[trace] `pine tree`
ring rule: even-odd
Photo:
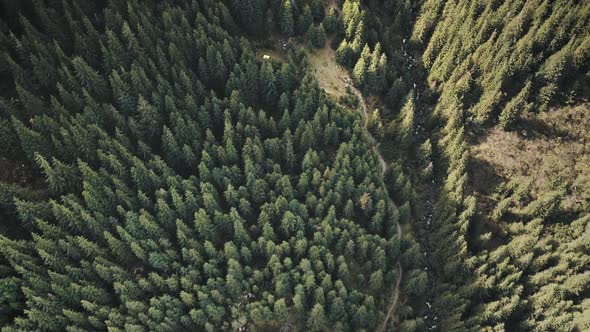
[[[287,319],[288,317],[288,309],[286,304],[285,299],[281,298],[274,303],[274,306],[273,311],[275,316],[277,320],[283,321]]]
[[[531,87],[531,83],[532,82],[528,81],[520,92],[511,100],[507,104],[502,111],[499,118],[500,125],[505,129],[511,129],[519,119],[521,114],[526,111],[529,106],[527,103]]]
[[[76,77],[80,86],[84,88],[89,91],[92,91],[99,99],[108,97],[108,93],[106,81],[100,76],[98,72],[89,66],[83,59],[79,57],[75,57],[72,61]]]
[[[32,117],[32,116],[44,113],[45,106],[43,101],[38,97],[31,93],[21,86],[17,84],[16,87],[16,91],[18,95],[19,99],[21,103],[24,107],[26,111],[26,117]]]
[[[314,20],[317,21],[321,21],[324,19],[325,11],[324,13],[325,4],[325,0],[312,0],[311,2],[311,6],[313,14]]]
[[[326,329],[328,324],[327,319],[324,313],[324,309],[322,305],[317,303],[314,305],[307,323],[307,326],[310,331],[322,331]]]
[[[326,33],[331,34],[337,32],[339,29],[339,21],[338,12],[334,6],[330,10],[329,14],[324,18],[323,23]]]
[[[385,188],[372,164],[363,160],[371,144],[359,136],[355,115],[342,110],[310,74],[305,60],[287,50],[284,61],[260,61],[249,38],[270,34],[278,26],[288,37],[305,31],[312,23],[315,47],[325,47],[324,1],[234,0],[202,4],[113,2],[106,6],[66,1],[55,6],[34,2],[35,24],[26,10],[19,13],[22,19],[0,36],[5,86],[0,105],[12,117],[12,129],[1,131],[19,145],[11,162],[19,161],[21,149],[46,174],[48,191],[29,175],[17,186],[0,184],[1,218],[9,217],[9,227],[0,227],[0,286],[4,291],[0,301],[9,319],[0,318],[7,330],[236,330],[251,323],[264,325],[293,319],[294,326],[309,326],[310,330],[329,330],[328,319],[342,321],[342,329],[357,328],[351,316],[363,305],[367,318],[362,328],[375,329],[379,313],[375,303],[382,303],[385,295],[378,287],[381,269],[386,280],[391,274],[383,247],[389,241],[383,231],[396,228],[386,206]],[[355,40],[345,40],[344,61],[354,66],[373,26],[358,1],[347,1],[351,7],[346,24]],[[372,53],[362,55],[373,76],[378,78],[383,51],[374,62]],[[341,28],[336,10],[331,11],[335,30]],[[380,35],[371,31],[371,46]],[[370,198],[358,206],[359,196]],[[347,253],[335,259],[332,252]]]
[[[297,17],[297,34],[304,34],[308,33],[308,31],[313,24],[313,19],[312,12],[309,6],[310,5],[305,5],[303,9],[303,13]]]
[[[414,93],[412,90],[406,97],[405,103],[398,116],[398,124],[396,133],[400,144],[406,148],[413,144],[414,130],[415,107],[414,98]]]
[[[308,33],[310,41],[313,47],[318,48],[322,48],[325,46],[326,38],[326,34],[324,29],[323,24],[320,23],[320,25],[316,27],[314,24],[310,29]]]
[[[351,67],[351,66],[353,62],[353,51],[351,47],[346,40],[345,38],[340,44],[337,50],[336,51],[336,59],[338,63],[346,67]]]
[[[364,57],[360,57],[353,69],[353,78],[355,86],[362,88],[364,87],[365,83],[367,68],[367,64]]]
[[[21,148],[25,153],[29,160],[34,161],[35,155],[37,153],[44,156],[48,156],[52,155],[51,150],[52,150],[50,145],[46,143],[41,134],[24,126],[17,118],[13,117],[12,120],[12,124],[21,144]]]
[[[11,124],[9,119],[0,119],[0,141],[5,143],[0,147],[0,151],[4,156],[13,157],[18,149],[19,140],[17,135]]]
[[[275,83],[276,81],[275,75],[272,64],[269,62],[265,62],[262,66],[260,73],[260,78],[259,78],[262,89],[261,90],[263,99],[267,105],[274,106],[278,97],[277,87]]]
[[[281,7],[281,18],[280,20],[281,32],[289,36],[292,36],[294,32],[294,18],[292,5],[291,0],[284,0]]]
[[[51,165],[40,154],[36,153],[35,155],[35,159],[37,163],[42,169],[47,179],[50,190],[55,193],[59,193],[75,191],[79,189],[78,184],[79,186],[80,177],[75,166],[65,164],[54,158]]]

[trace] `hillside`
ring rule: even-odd
[[[0,0],[0,200],[0,328],[3,332],[24,331],[590,331],[590,132],[590,3],[571,0],[446,1],[300,0],[146,1]]]

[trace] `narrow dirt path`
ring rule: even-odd
[[[315,75],[322,88],[329,94],[338,97],[345,94],[345,88],[349,87],[353,94],[358,98],[361,109],[364,122],[363,125],[371,144],[371,148],[378,157],[381,168],[381,176],[383,177],[390,166],[382,155],[379,150],[379,143],[371,133],[368,128],[370,114],[365,99],[360,91],[353,86],[349,73],[336,63],[335,53],[329,46],[325,48],[308,53],[311,65],[314,69]],[[391,298],[391,304],[387,310],[387,314],[382,324],[376,331],[385,331],[389,322],[393,317],[399,301],[400,286],[403,275],[403,268],[398,260],[397,265],[398,277]],[[398,222],[397,227],[397,236],[401,239],[403,230]],[[395,202],[390,198],[390,203],[397,209]],[[331,40],[326,43],[331,45]]]
[[[381,165],[381,176],[383,177],[389,167],[389,165],[379,150],[379,143],[370,132],[368,127],[369,121],[369,111],[364,98],[360,91],[351,84],[346,83],[357,97],[361,106],[364,122],[363,128],[364,127],[371,143],[372,148],[375,154],[377,155]],[[389,321],[393,316],[398,303],[400,290],[399,290],[403,274],[403,269],[401,264],[398,259],[397,265],[398,275],[392,300],[386,316],[382,325],[377,331],[386,331],[387,325]],[[397,233],[400,240],[402,236],[402,229],[399,223],[397,225]],[[390,203],[397,208],[395,203],[390,197]]]

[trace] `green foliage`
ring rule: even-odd
[[[376,94],[381,94],[385,88],[386,82],[387,56],[382,52],[380,43],[378,43],[372,52],[367,44],[365,45],[355,66],[352,73],[354,84],[366,92]],[[353,56],[348,54],[346,41],[343,42],[337,51],[337,57],[339,53],[341,64],[345,65],[347,61],[351,61]]]
[[[53,158],[52,165],[48,162],[39,154],[35,154],[35,159],[47,179],[49,189],[55,193],[76,192],[80,181],[78,171],[75,166],[65,164]]]
[[[245,36],[261,37],[272,32],[263,27],[278,28],[287,36],[308,32],[315,47],[325,47],[324,1],[202,1],[193,3],[114,1],[97,6],[68,0],[51,5],[35,1],[34,15],[23,10],[20,24],[9,37],[0,34],[3,81],[1,136],[12,145],[10,158],[28,158],[39,168],[31,173],[47,180],[40,193],[0,183],[0,216],[9,218],[16,231],[0,226],[0,301],[3,330],[101,330],[214,331],[290,323],[319,332],[331,327],[375,329],[384,309],[376,304],[387,301],[383,288],[394,270],[400,243],[391,243],[391,230],[396,228],[395,208],[390,205],[377,162],[356,117],[323,92],[297,56],[286,56],[284,62],[259,60]]]
[[[313,308],[310,314],[307,324],[309,331],[322,331],[328,328],[327,319],[324,313],[323,305],[316,303]]]
[[[550,106],[571,100],[571,94],[585,94],[579,88],[580,84],[587,84],[587,80],[582,74],[588,64],[586,54],[588,34],[584,24],[588,6],[574,1],[564,0],[554,4],[544,1],[537,4],[510,1],[501,5],[493,3],[474,5],[472,1],[462,1],[442,4],[436,1],[426,1],[416,23],[412,38],[424,48],[423,61],[429,71],[428,82],[443,82],[453,85],[467,72],[471,74],[475,83],[470,90],[476,97],[474,106],[468,110],[473,115],[476,124],[500,115],[502,127],[511,127],[518,116],[530,101],[537,110],[547,110]],[[456,20],[461,15],[470,19]],[[477,25],[478,29],[466,29]],[[463,41],[459,47],[457,40]],[[500,109],[505,104],[504,110]]]
[[[151,330],[162,331],[197,330],[280,329],[285,323],[309,331],[378,329],[387,313],[398,258],[404,269],[394,328],[407,332],[431,329],[435,318],[422,312],[435,312],[439,331],[494,330],[582,331],[588,329],[588,226],[585,168],[574,169],[576,182],[565,172],[549,180],[543,190],[513,182],[500,184],[494,194],[476,192],[469,144],[491,124],[511,131],[534,124],[538,113],[587,98],[589,78],[588,3],[581,1],[389,1],[241,0],[181,2],[112,1],[98,4],[67,0],[4,6],[9,15],[0,33],[2,97],[0,101],[0,152],[10,166],[27,158],[38,168],[27,175],[45,178],[46,186],[36,191],[10,183],[10,177],[0,176],[0,217],[9,220],[0,227],[0,323],[6,331]],[[367,125],[387,152],[386,180],[381,177],[380,166],[358,116],[346,109],[367,105],[351,91],[338,102],[325,94],[309,72],[305,57],[286,51],[277,59],[261,61],[252,47],[277,34],[300,44],[304,34],[313,48],[323,48],[330,34],[338,63],[350,70],[354,85],[365,95],[372,112]],[[581,139],[571,130],[556,126],[547,130],[563,139]],[[415,232],[399,239],[397,221]]]
[[[303,13],[297,17],[296,29],[298,34],[303,34],[308,33],[308,32],[311,26],[312,28],[313,22],[313,17],[312,12],[308,4],[303,9]]]
[[[336,59],[339,64],[346,67],[351,67],[352,64],[354,60],[354,56],[353,54],[354,52],[351,47],[346,40],[343,40],[336,51]]]
[[[281,17],[280,22],[281,32],[289,36],[293,35],[295,25],[293,13],[292,2],[291,0],[283,0],[280,13]]]
[[[434,174],[424,172],[422,178],[429,181],[444,174],[433,210],[431,222],[423,233],[427,242],[435,244],[433,264],[439,282],[433,307],[442,317],[438,328],[445,330],[576,330],[580,325],[584,299],[571,294],[555,298],[567,278],[584,279],[578,265],[566,263],[572,256],[561,249],[582,234],[575,224],[582,216],[572,210],[564,209],[565,184],[561,180],[539,192],[519,185],[505,191],[498,197],[489,195],[496,188],[506,188],[519,182],[521,178],[489,180],[469,177],[482,174],[481,164],[468,162],[470,138],[485,134],[490,124],[499,123],[500,130],[518,130],[526,135],[530,129],[550,140],[553,129],[535,127],[540,113],[560,104],[578,102],[588,93],[579,87],[588,83],[584,74],[588,65],[585,54],[588,31],[584,24],[589,9],[588,4],[565,0],[556,2],[544,1],[534,3],[515,1],[480,3],[472,1],[442,2],[425,0],[414,25],[409,46],[421,52],[421,63],[426,69],[426,85],[437,93],[437,97],[425,103],[434,110],[428,124],[434,124],[436,134],[423,144],[418,152],[422,165],[430,158],[433,162]],[[400,97],[393,88],[388,95],[393,103]],[[505,146],[493,146],[488,148],[503,150]],[[482,201],[476,203],[473,190]],[[479,182],[479,191],[472,187]],[[560,135],[572,135],[565,130]]]
[[[522,113],[526,112],[530,105],[526,103],[530,93],[531,85],[530,81],[525,84],[525,85],[521,91],[511,100],[507,104],[500,114],[499,120],[500,126],[505,129],[511,129],[520,118]]]
[[[319,26],[314,25],[309,29],[308,33],[308,37],[313,47],[318,48],[322,48],[325,46],[326,40],[326,33],[324,29],[324,27],[322,23],[320,23]]]
[[[9,120],[5,119],[0,119],[0,141],[4,143],[0,147],[0,154],[7,156],[13,156],[18,150],[18,146],[19,142],[18,137],[14,130]]]
[[[335,7],[332,7],[329,12],[327,16],[325,17],[323,21],[323,25],[327,34],[331,34],[337,32],[339,29],[339,24],[340,24],[338,12]]]
[[[396,133],[399,142],[403,147],[408,148],[413,144],[415,128],[415,113],[416,113],[414,100],[415,96],[413,90],[406,96],[406,100],[398,116],[396,129]]]

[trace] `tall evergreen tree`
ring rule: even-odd
[[[289,36],[293,36],[295,26],[294,15],[292,5],[292,0],[283,0],[281,8],[281,17],[280,22],[281,32]]]

